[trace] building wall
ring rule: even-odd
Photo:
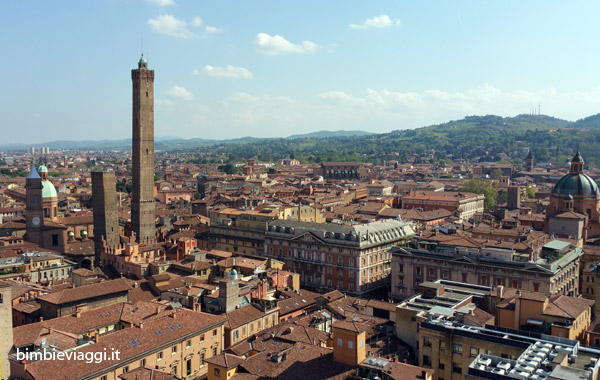
[[[220,211],[210,211],[210,217],[211,221],[210,226],[210,236],[212,248],[232,252],[254,255],[260,255],[264,249],[264,238],[268,222],[278,218],[278,212],[273,212],[266,214],[253,211],[241,211],[233,209],[227,209]]]
[[[333,338],[333,342],[334,346],[333,350],[334,356],[334,361],[343,363],[352,366],[356,366],[366,358],[366,351],[365,332],[357,333],[339,329],[334,327]]]
[[[13,344],[12,306],[11,301],[11,287],[0,283],[0,330],[2,337],[0,340],[0,380],[7,380],[11,374],[8,356]]]
[[[217,366],[209,362],[208,367],[208,380],[227,380],[231,378],[237,371],[237,366],[233,368],[228,370],[223,367]]]
[[[223,325],[215,328],[217,334],[213,334],[213,330],[206,330],[198,331],[193,336],[175,341],[168,348],[153,349],[126,361],[122,361],[116,369],[105,372],[90,380],[119,380],[119,376],[142,366],[142,361],[145,361],[144,366],[152,368],[156,368],[184,379],[192,379],[201,377],[207,375],[208,363],[203,363],[202,355],[204,355],[204,360],[219,355],[222,351],[222,341]],[[187,359],[191,360],[191,374],[188,376],[186,371]],[[24,374],[26,380],[35,380],[28,374]],[[173,347],[176,347],[176,353],[172,352]],[[158,356],[162,353],[162,359]],[[190,340],[191,345],[187,346]]]
[[[416,294],[418,286],[421,282],[442,279],[463,282],[480,285],[497,285],[500,281],[504,286],[543,293],[561,294],[574,296],[578,294],[579,282],[579,261],[574,253],[573,260],[560,267],[556,268],[554,272],[531,271],[528,267],[528,263],[524,263],[521,267],[514,265],[508,270],[501,262],[497,265],[491,262],[481,263],[474,262],[470,263],[457,261],[460,256],[441,256],[434,254],[405,254],[396,250],[392,255],[391,276],[391,296],[399,300]]]
[[[225,349],[252,335],[278,324],[279,320],[279,310],[275,310],[267,313],[259,318],[251,321],[243,325],[233,328],[225,327]],[[252,307],[251,305],[246,307]],[[237,339],[236,336],[236,331],[237,333]]]
[[[293,240],[273,236],[269,236],[266,240],[265,247],[266,255],[282,261],[286,264],[287,269],[300,274],[301,286],[326,289],[342,289],[352,294],[360,294],[370,291],[375,288],[387,285],[390,272],[391,255],[386,250],[397,243],[389,243],[365,249],[337,246],[316,241]]]
[[[523,349],[498,344],[468,337],[455,335],[449,333],[420,327],[418,337],[419,348],[418,355],[418,365],[422,367],[435,369],[433,380],[464,380],[469,365],[475,358],[478,354],[483,353],[515,359],[522,353]]]

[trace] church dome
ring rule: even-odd
[[[42,183],[43,187],[42,192],[42,197],[45,198],[57,198],[57,192],[54,186],[50,181],[46,180],[42,181]]]
[[[583,173],[584,161],[579,152],[578,151],[571,161],[571,167],[570,172],[561,178],[555,186],[551,194],[559,194],[579,196],[600,196],[600,191],[595,181],[585,173]]]
[[[561,178],[554,188],[552,192],[554,194],[590,195],[600,195],[600,192],[596,183],[593,179],[586,174],[582,173],[575,174],[569,173]]]
[[[48,171],[47,167],[43,164],[39,166],[37,170],[39,174],[40,173],[47,173]]]

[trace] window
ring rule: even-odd
[[[214,370],[214,376],[216,377],[220,377],[220,369],[216,368]]]
[[[161,351],[157,353],[157,361],[162,360],[163,358],[163,352]]]
[[[470,356],[472,357],[476,357],[479,353],[479,349],[477,347],[471,346],[470,349]]]
[[[445,341],[441,340],[440,339],[439,345],[439,349],[440,351],[444,351],[445,349]]]
[[[107,375],[104,375],[100,377],[100,380],[107,380]]]
[[[204,366],[205,364],[205,353],[203,350],[202,353],[201,351],[199,355],[200,357],[200,366]]]
[[[337,345],[341,347],[343,346],[343,339],[341,338],[337,338]]]
[[[144,358],[145,359],[141,359],[140,362],[140,367],[144,367],[146,364],[146,359]]]
[[[124,368],[123,366],[123,373],[127,373],[129,370],[129,366],[125,366]]]
[[[58,245],[58,234],[53,234],[52,237],[52,245]]]
[[[0,304],[4,303],[3,302],[3,294],[0,294]]]
[[[177,365],[173,365],[172,368],[171,374],[172,373],[174,375],[176,375],[178,370],[178,369]]]
[[[359,348],[362,348],[363,346],[363,341],[361,340],[359,340]]]
[[[445,369],[445,365],[444,363],[440,361],[438,367],[439,370],[443,370]]]
[[[172,349],[172,354],[178,353],[177,352],[177,346],[173,346]]]
[[[188,340],[186,344],[186,347],[189,347],[187,348],[191,347],[192,343],[192,340]]]
[[[453,373],[462,374],[462,369],[459,363],[453,362],[452,367],[452,371]]]
[[[212,352],[213,356],[217,356],[217,346],[215,346],[212,348]]]
[[[354,347],[353,342],[349,340],[348,343],[348,349],[353,349]]]
[[[235,330],[233,334],[233,338],[235,342],[236,341],[239,339],[239,330]]]
[[[192,371],[192,360],[190,359],[189,358],[186,362],[186,374],[187,376],[191,375]]]
[[[427,337],[424,336],[423,339],[423,347],[432,347],[432,343],[431,338]]]
[[[431,358],[431,356],[427,355],[423,355],[423,361],[422,365],[424,366],[431,367],[432,363]]]
[[[534,292],[539,292],[539,283],[535,283],[533,284],[534,288]]]
[[[453,353],[463,354],[462,353],[462,345],[460,344],[455,344],[457,343],[453,344]]]
[[[200,341],[203,342],[205,340],[205,336],[203,333],[200,337]]]

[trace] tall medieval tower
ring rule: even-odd
[[[155,218],[154,185],[154,99],[153,93],[154,71],[147,68],[147,62],[142,55],[138,63],[138,68],[132,70],[133,94],[132,114],[133,118],[132,145],[132,161],[133,181],[131,212],[132,231],[134,232],[139,243],[151,243],[155,241]]]
[[[100,266],[101,257],[104,247],[115,247],[119,245],[120,241],[117,206],[116,185],[116,178],[114,172],[94,171],[92,174],[92,192],[94,232],[95,248],[95,265]]]
[[[535,171],[534,170],[534,158],[533,158],[531,149],[530,149],[525,161],[526,165],[525,164],[526,171],[531,172]]]
[[[43,188],[42,179],[38,173],[33,162],[32,163],[31,171],[26,178],[26,229],[27,241],[43,246],[43,232],[44,220],[43,197]]]

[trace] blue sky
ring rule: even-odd
[[[143,46],[151,69],[155,69],[155,134],[161,136],[218,138],[283,136],[319,130],[357,129],[378,132],[417,127],[474,115],[493,114],[509,116],[527,112],[541,104],[541,113],[572,120],[600,112],[600,22],[600,2],[584,1],[308,1],[228,1],[134,0],[38,1],[0,1],[0,45],[3,51],[0,67],[3,76],[0,94],[0,143],[35,143],[53,140],[112,139],[131,137],[131,69],[135,67]]]

